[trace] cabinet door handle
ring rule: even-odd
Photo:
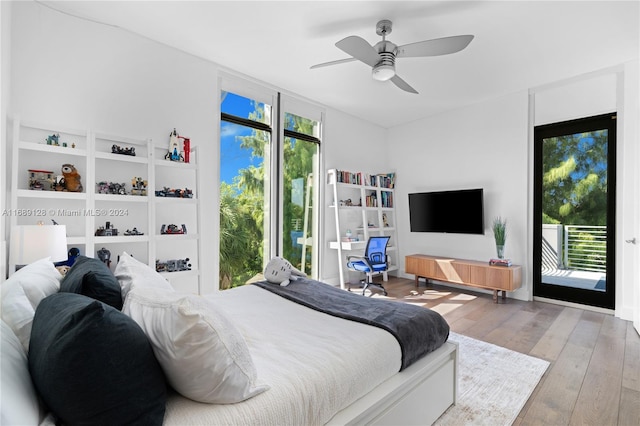
[[[636,238],[634,237],[632,239],[628,239],[624,241],[631,244],[636,244]]]

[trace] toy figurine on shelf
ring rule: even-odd
[[[165,262],[161,262],[158,260],[156,260],[156,272],[169,272],[186,271],[191,270],[191,266],[192,266],[189,262],[190,258],[181,259],[169,260]]]
[[[59,134],[52,134],[47,137],[46,140],[47,145],[59,146],[59,142],[60,136]]]
[[[384,214],[383,212],[382,217],[383,225],[384,227],[388,227],[390,226],[388,220],[388,218],[385,212]]]
[[[52,171],[30,169],[28,170],[29,176],[29,189],[34,190],[54,190],[56,187],[56,179]]]
[[[108,194],[109,192],[109,182],[103,181],[96,183],[96,193],[101,194]]]
[[[129,236],[140,236],[145,234],[139,231],[138,231],[136,227],[135,227],[131,230],[127,229],[124,233],[124,235]]]
[[[178,189],[174,190],[175,197],[182,198],[193,198],[193,194],[192,190],[191,190],[187,188],[183,189]]]
[[[111,223],[107,221],[105,225],[105,227],[100,227],[96,230],[95,235],[96,236],[117,236],[118,234],[118,230],[111,225]]]
[[[155,191],[155,195],[159,197],[187,198],[193,198],[193,191],[187,188],[183,189],[174,189],[165,187],[161,190]]]
[[[83,187],[81,181],[81,177],[74,165],[70,164],[62,164],[62,179],[59,181],[56,189],[60,191],[75,192],[83,192]]]
[[[122,195],[126,195],[126,184],[124,183],[109,183],[109,193],[111,194]]]
[[[173,132],[170,133],[170,138],[169,149],[165,157],[166,160],[174,161],[179,162],[184,162],[184,157],[179,148],[178,135],[176,129],[174,128]]]
[[[131,195],[135,195],[146,196],[147,194],[147,181],[142,179],[141,177],[136,177],[132,178],[132,186]]]
[[[135,151],[135,147],[127,147],[123,148],[115,144],[113,145],[112,146],[112,153],[117,154],[125,155],[134,156],[136,155]]]
[[[171,235],[176,234],[187,234],[186,224],[182,224],[180,228],[176,224],[171,224],[167,225],[163,224],[160,231],[162,235],[169,234]]]
[[[109,267],[110,267],[111,261],[111,252],[107,249],[103,247],[103,248],[97,251],[98,258]]]
[[[158,260],[156,260],[155,266],[156,272],[166,272],[166,270],[167,264]]]
[[[126,187],[125,183],[118,183],[102,181],[96,184],[96,193],[101,194],[107,194],[126,195]]]

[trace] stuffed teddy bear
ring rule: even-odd
[[[56,266],[56,268],[61,275],[63,276],[67,275],[66,274],[70,269],[70,267],[66,265],[61,265],[63,266]]]
[[[274,257],[266,264],[264,271],[265,280],[274,284],[279,284],[282,286],[287,286],[290,282],[298,279],[298,277],[306,277],[306,274],[293,267],[289,261],[281,257]]]
[[[62,183],[62,190],[72,192],[83,192],[83,187],[81,181],[81,177],[74,165],[70,164],[63,164],[62,169],[63,178]]]

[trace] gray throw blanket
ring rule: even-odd
[[[378,327],[390,332],[399,342],[402,352],[402,365],[400,370],[404,369],[420,358],[440,347],[448,338],[450,329],[448,324],[440,314],[427,308],[386,300],[369,298],[355,293],[350,293],[318,281],[303,278],[299,278],[285,287],[263,281],[252,284],[310,308],[334,316]]]

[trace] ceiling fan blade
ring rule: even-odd
[[[337,60],[318,64],[311,66],[310,69],[314,69],[329,66],[355,61],[358,60],[355,58],[347,58],[345,59]]]
[[[367,64],[372,67],[376,65],[380,60],[378,53],[366,40],[358,36],[349,36],[335,44],[337,47],[353,57]]]
[[[418,92],[401,78],[397,75],[396,75],[390,79],[396,86],[405,91],[411,93],[418,94]]]
[[[412,43],[401,46],[398,47],[397,57],[420,57],[446,55],[460,51],[467,47],[474,37],[473,35],[461,35],[434,39]]]

